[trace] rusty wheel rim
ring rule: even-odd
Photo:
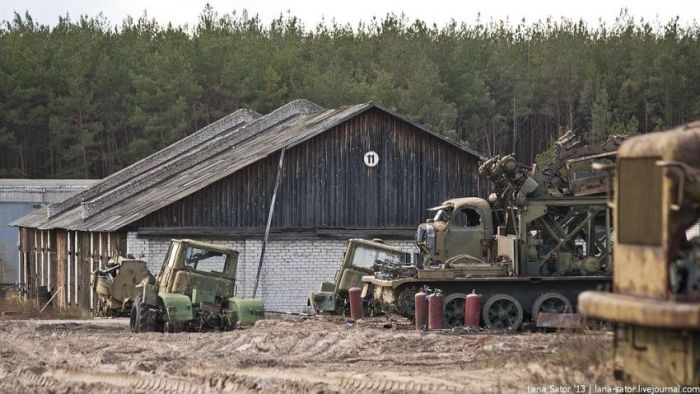
[[[500,330],[510,330],[514,331],[518,329],[522,323],[523,313],[522,307],[516,299],[510,296],[504,294],[500,294],[490,297],[484,306],[483,316],[486,326],[491,329]]]
[[[464,322],[465,303],[466,295],[459,293],[455,293],[448,295],[445,299],[443,309],[445,325],[448,328],[463,326]]]

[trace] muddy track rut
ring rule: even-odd
[[[528,383],[539,384],[548,379],[563,380],[576,375],[602,383],[609,381],[605,362],[610,345],[610,335],[606,333],[567,334],[455,334],[447,332],[421,332],[405,329],[383,329],[387,322],[373,321],[349,324],[342,320],[316,317],[304,320],[265,320],[250,328],[225,333],[131,334],[126,319],[109,319],[78,321],[0,320],[0,392],[94,392],[117,393],[136,392],[151,393],[250,392],[329,393],[338,392],[415,393],[464,392],[524,392]],[[597,349],[594,353],[572,356],[571,349]]]

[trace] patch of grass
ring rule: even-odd
[[[600,385],[610,384],[612,380],[612,368],[613,364],[612,349],[612,342],[610,337],[599,335],[571,334],[556,334],[555,340],[550,344],[551,353],[534,357],[527,368],[530,373],[532,383],[540,385],[569,385],[581,382],[594,383]]]
[[[37,315],[40,310],[35,300],[25,300],[18,296],[18,293],[6,293],[0,300],[0,318],[9,318]]]
[[[87,319],[91,318],[90,312],[79,308],[68,308],[60,310],[52,309],[50,305],[43,312],[39,312],[44,305],[39,305],[35,299],[24,299],[15,292],[7,293],[0,299],[0,319],[27,319],[31,318],[38,319]]]
[[[495,354],[497,355],[490,356],[483,360],[480,360],[472,364],[472,368],[477,369],[486,369],[493,368],[495,369],[504,367],[508,362],[513,362],[516,356],[512,354]]]

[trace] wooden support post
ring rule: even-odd
[[[68,232],[64,230],[56,230],[56,237],[55,253],[56,259],[56,286],[61,288],[57,301],[57,306],[61,309],[68,307],[69,302],[68,293],[69,285],[68,266],[69,268],[67,252],[68,248],[67,237]]]
[[[46,252],[47,256],[48,266],[47,272],[48,272],[47,288],[51,288],[51,239],[50,230],[47,230],[47,248]]]
[[[46,270],[45,259],[45,253],[44,234],[44,230],[40,230],[41,252],[41,286],[45,285]]]
[[[66,306],[69,306],[71,302],[71,278],[72,256],[72,250],[71,233],[67,229],[67,241],[66,245],[67,251],[67,270],[66,283],[67,293]]]
[[[99,232],[98,240],[99,245],[98,250],[99,248],[99,266],[101,269],[104,268],[103,262],[102,259],[102,232]]]
[[[271,225],[277,193],[281,178],[284,157],[286,149],[283,148],[280,153],[278,169],[269,211],[268,216],[265,233],[262,245],[259,263],[257,269],[255,282],[253,290],[252,297],[256,298],[264,258],[265,251]]]
[[[74,236],[74,293],[74,298],[75,306],[78,307],[78,290],[79,286],[78,277],[78,270],[79,266],[78,259],[78,231],[75,231]]]
[[[93,271],[95,270],[94,265],[94,248],[93,233],[94,232],[90,231],[90,265],[90,275],[92,276]],[[90,297],[90,308],[94,310],[94,287],[90,285],[90,291],[89,289]]]
[[[33,285],[33,289],[36,293],[38,291],[39,279],[39,254],[37,236],[37,230],[35,229],[33,230],[34,240],[34,267],[35,269],[33,273],[34,275]]]
[[[23,247],[21,239],[21,231],[22,231],[21,227],[18,227],[17,231],[18,237],[17,246],[18,244],[18,282],[17,282],[20,286],[23,282],[22,281],[23,265],[23,261],[22,257]]]

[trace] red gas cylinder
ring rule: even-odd
[[[465,327],[478,327],[480,323],[481,295],[477,294],[474,289],[471,294],[466,295],[465,310],[465,321],[464,323]]]
[[[415,306],[415,323],[416,329],[421,330],[425,328],[427,324],[428,318],[428,305],[427,294],[422,290],[415,294],[414,302]]]
[[[443,302],[444,298],[441,292],[436,292],[427,297],[428,301],[428,328],[432,330],[435,329],[442,329],[444,326],[444,319]]]
[[[363,305],[361,295],[362,289],[355,286],[349,289],[349,298],[351,319],[356,320],[361,319],[364,315]]]

